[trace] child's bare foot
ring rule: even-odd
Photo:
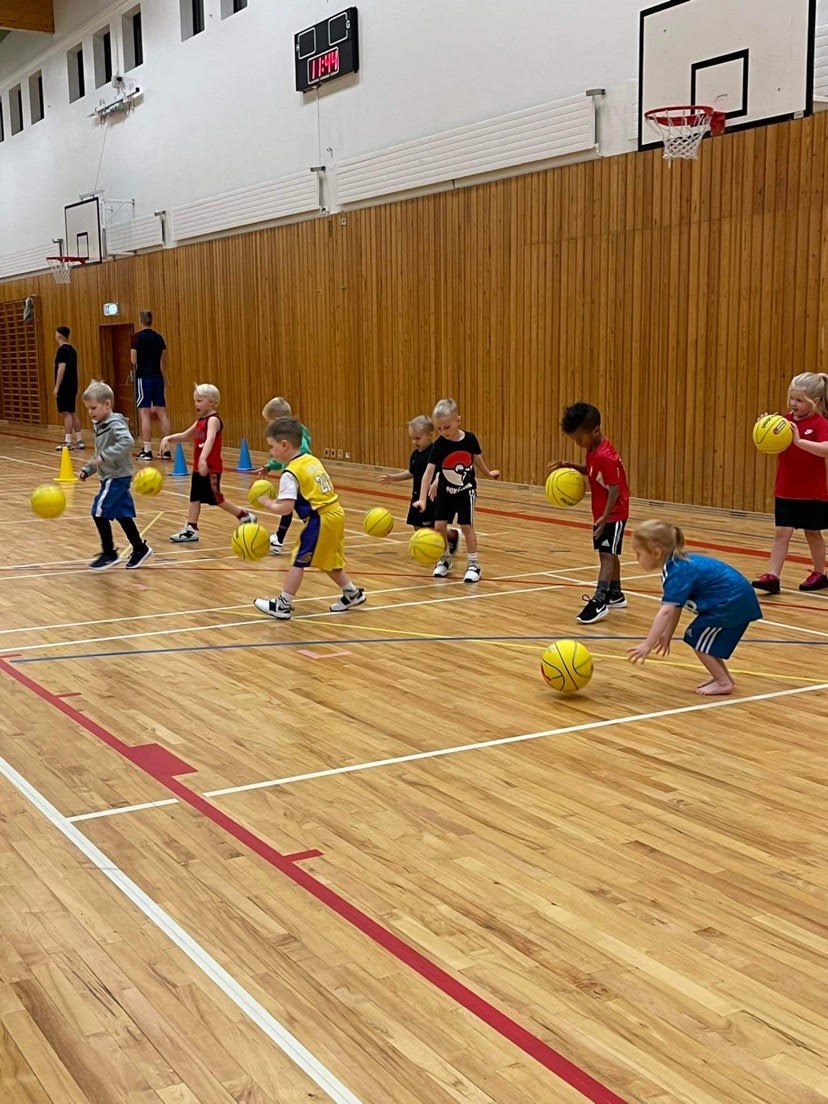
[[[726,696],[731,694],[735,688],[733,682],[728,682],[722,683],[716,680],[710,680],[709,682],[702,684],[696,688],[696,693],[703,696]]]
[[[696,690],[698,692],[700,692],[714,683],[715,679],[710,678],[697,685]]]

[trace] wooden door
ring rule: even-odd
[[[137,431],[133,370],[130,358],[131,341],[134,327],[131,323],[100,327],[101,377],[112,386],[115,396],[114,408],[125,416],[133,433]]]

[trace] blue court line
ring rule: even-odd
[[[201,645],[136,649],[25,658],[10,658],[10,662],[17,665],[85,659],[97,659],[130,656],[239,650],[282,648],[306,648],[316,646],[328,646],[343,647],[348,645],[461,643],[518,642],[550,641],[556,638],[551,632],[542,635],[508,636],[402,636],[343,639],[327,639],[208,645]],[[828,641],[803,641],[752,639],[742,641],[740,647],[756,644],[771,645],[828,647]],[[566,638],[584,642],[597,641],[641,641],[642,635],[638,634],[631,636],[605,635],[596,636],[572,635]]]

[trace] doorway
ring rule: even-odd
[[[125,416],[134,437],[137,432],[136,405],[133,372],[130,354],[132,337],[134,329],[132,323],[100,326],[100,358],[102,378],[111,386],[115,394],[114,409]]]

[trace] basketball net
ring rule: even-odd
[[[64,256],[51,256],[46,258],[50,266],[55,283],[60,284],[69,284],[71,280],[71,267],[75,264],[85,265],[87,258]]]
[[[664,145],[664,160],[671,161],[677,159],[697,159],[702,138],[709,132],[715,136],[725,131],[726,115],[712,107],[699,105],[658,108],[645,112],[645,118],[653,130],[658,134]]]

